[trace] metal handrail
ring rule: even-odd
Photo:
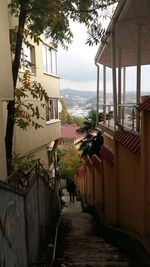
[[[27,192],[28,189],[33,180],[39,175],[48,185],[50,189],[54,190],[55,186],[55,179],[52,178],[44,168],[40,161],[41,160],[37,160],[31,167],[30,169],[26,171],[21,171],[23,170],[19,169],[15,171],[8,177],[7,182],[9,184],[14,188],[19,191]]]

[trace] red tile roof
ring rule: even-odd
[[[76,132],[77,128],[78,129],[80,128],[74,124],[70,125],[66,124],[67,125],[62,125],[61,128],[61,136],[64,140],[65,138],[67,139],[71,139],[75,140],[78,139],[84,135],[82,135]]]
[[[108,164],[112,167],[114,166],[114,156],[111,150],[110,150],[105,146],[103,145],[101,148],[101,154],[102,158],[106,160]]]
[[[115,134],[114,139],[120,144],[132,152],[138,155],[140,154],[141,144],[141,139],[139,134],[131,132],[129,132],[123,129],[119,129]]]

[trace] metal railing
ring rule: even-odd
[[[116,127],[120,126],[124,128],[128,129],[132,131],[140,131],[140,127],[137,127],[137,125],[140,125],[140,116],[139,112],[135,103],[131,103],[127,104],[122,104],[118,105],[117,119],[117,123],[115,126],[114,119],[114,106],[110,104],[102,105],[101,104],[100,109],[103,111],[99,113],[99,126],[101,127],[105,126],[114,130],[116,129]]]
[[[37,176],[37,175],[41,175],[39,176],[44,179],[44,180],[52,190],[54,190],[55,184],[55,178],[53,177],[51,172],[49,173],[45,170],[43,166],[40,162],[40,160],[37,160],[32,166],[30,169],[25,172],[20,169],[17,169],[19,170],[13,172],[8,178],[7,183],[9,184],[18,191],[21,191],[26,192],[30,186],[30,185],[32,182]]]

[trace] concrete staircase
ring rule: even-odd
[[[116,247],[108,243],[100,236],[96,234],[95,230],[93,217],[90,214],[79,212],[68,209],[63,214],[62,224],[61,226],[62,228],[60,232],[58,245],[57,266],[66,267],[72,266],[83,267],[85,266],[88,267],[92,266],[97,267],[127,267],[136,266],[125,256],[120,253]]]

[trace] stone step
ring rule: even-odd
[[[94,223],[93,218],[90,214],[82,213],[75,214],[70,212],[67,213],[65,213],[63,218],[65,223],[65,225],[61,228],[65,230],[60,233],[58,247],[57,267],[129,267],[133,267],[130,260],[126,256],[121,254],[115,246],[106,242],[103,237],[96,234],[94,227]]]

